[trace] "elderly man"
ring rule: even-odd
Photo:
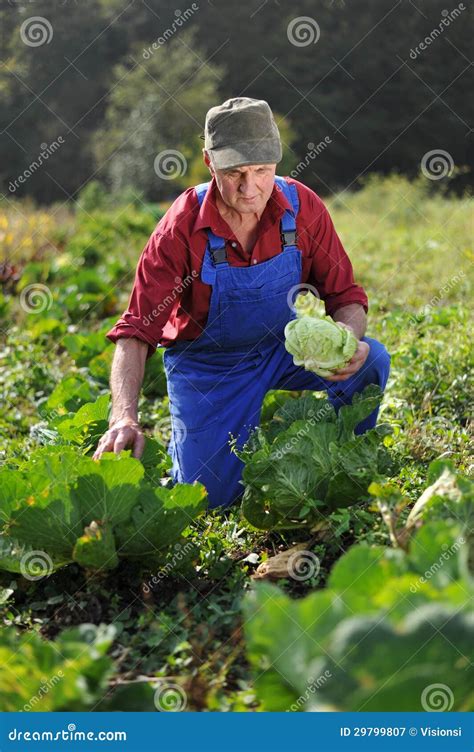
[[[239,96],[211,109],[206,115],[204,160],[212,176],[211,181],[188,189],[177,198],[150,238],[140,258],[128,309],[107,336],[117,344],[111,374],[113,406],[109,429],[101,439],[94,456],[131,447],[136,458],[142,455],[144,440],[138,421],[138,401],[146,359],[159,346],[163,346],[173,433],[169,449],[173,462],[172,475],[176,482],[200,481],[207,487],[210,507],[231,505],[243,491],[240,481],[242,464],[228,444],[232,435],[241,447],[258,422],[264,396],[270,389],[325,390],[336,409],[369,383],[385,387],[389,371],[389,355],[378,341],[365,337],[367,300],[364,290],[354,282],[351,265],[321,198],[299,181],[274,175],[282,154],[279,132],[267,102]],[[352,329],[360,344],[349,364],[327,380],[294,365],[284,346],[284,327],[294,315],[291,296],[297,290],[310,288],[319,294],[333,319]],[[376,424],[376,411],[357,427],[359,434]]]

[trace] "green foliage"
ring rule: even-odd
[[[290,400],[275,413],[269,425],[256,431],[243,451],[237,452],[244,462],[243,479],[245,488],[242,505],[243,516],[254,526],[263,529],[310,526],[330,512],[368,498],[367,489],[372,480],[389,468],[389,459],[382,440],[386,433],[386,426],[380,426],[358,436],[353,433],[356,426],[375,409],[381,399],[381,390],[375,386],[369,386],[359,395],[355,395],[352,405],[343,406],[337,415],[328,400],[310,396],[297,400]]]
[[[16,195],[27,193],[44,202],[75,195],[91,175],[107,176],[114,186],[129,184],[158,193],[171,189],[153,173],[153,158],[163,149],[178,149],[186,157],[190,176],[197,179],[201,161],[199,137],[207,108],[250,87],[250,96],[267,99],[275,109],[286,114],[287,128],[279,122],[286,153],[283,165],[286,174],[302,162],[305,166],[298,176],[303,181],[330,194],[340,186],[347,186],[369,168],[385,174],[394,168],[415,176],[424,153],[440,144],[451,154],[462,186],[464,166],[470,164],[465,124],[470,122],[470,102],[463,94],[471,39],[469,23],[464,14],[439,32],[445,8],[441,0],[420,0],[420,12],[414,12],[409,2],[394,9],[379,0],[368,0],[362,10],[342,2],[319,3],[316,15],[311,0],[299,0],[298,15],[312,18],[320,31],[315,44],[290,44],[288,26],[294,19],[291,8],[283,12],[276,3],[267,3],[256,10],[251,0],[226,5],[221,14],[209,3],[181,23],[170,4],[127,6],[117,0],[89,0],[87,15],[78,4],[35,0],[36,14],[47,18],[55,32],[49,43],[33,48],[17,44],[25,8],[10,2],[0,10],[2,29],[0,58],[6,62],[0,73],[1,131],[15,123],[15,142],[7,138],[1,152],[2,192],[38,158],[39,146],[62,136],[65,144],[17,190]],[[432,29],[442,36],[413,59],[410,54]],[[93,191],[83,199],[88,210],[101,196]],[[327,137],[330,142],[313,158],[306,156]],[[166,43],[156,46],[157,36],[169,32]],[[399,91],[404,93],[404,107],[399,107]],[[443,92],[443,99],[433,100],[433,92]],[[31,102],[31,92],[41,93],[41,98]],[[37,138],[30,139],[32,128],[38,129]],[[443,49],[443,66],[437,63]],[[380,22],[390,12],[389,23]],[[344,59],[343,68],[333,63]],[[378,217],[387,210],[385,202]]]
[[[78,202],[80,208],[84,211],[91,212],[105,208],[107,205],[108,194],[98,180],[92,180],[80,191]]]
[[[442,678],[453,697],[452,710],[473,710],[474,704],[469,656],[474,635],[474,621],[469,610],[469,596],[474,585],[464,563],[469,546],[457,517],[458,505],[448,495],[444,497],[444,519],[427,521],[414,535],[406,552],[381,546],[355,545],[338,560],[331,573],[326,589],[294,602],[274,586],[259,586],[247,600],[245,608],[248,657],[256,673],[257,692],[264,710],[277,711],[287,710],[410,711],[423,710],[422,697],[425,688]]]
[[[77,445],[81,447],[85,453],[95,447],[99,438],[107,430],[110,407],[110,398],[107,394],[99,397],[92,403],[85,403],[75,412],[70,412],[52,417],[49,423],[48,432],[54,431],[56,435],[56,443],[61,443]]]
[[[112,661],[106,654],[112,643],[115,633],[114,626],[95,627],[91,624],[83,624],[77,627],[64,630],[55,642],[45,641],[36,633],[19,635],[13,627],[0,630],[0,706],[3,712],[26,711],[44,712],[61,711],[83,711],[92,709],[103,696],[107,689],[107,681],[113,673]]]
[[[216,82],[222,70],[213,60],[202,66],[203,53],[196,41],[194,31],[186,28],[162,47],[144,55],[142,44],[132,52],[141,64],[130,66],[129,62],[118,65],[113,72],[114,84],[111,88],[105,120],[107,139],[98,134],[95,139],[95,152],[97,160],[106,165],[107,177],[113,192],[128,186],[144,191],[151,200],[170,195],[170,176],[174,177],[173,188],[184,188],[188,183],[188,162],[196,178],[195,160],[202,162],[200,132],[195,123],[204,122],[205,113],[218,99]],[[169,162],[159,159],[158,169],[154,168],[156,158],[162,153],[170,152]],[[162,65],[165,54],[167,65]]]
[[[184,530],[206,507],[206,492],[202,485],[176,485],[171,489],[148,486],[145,478],[145,466],[127,451],[117,455],[107,452],[98,462],[79,454],[71,447],[42,447],[15,471],[3,470],[2,516],[5,523],[0,542],[0,568],[35,578],[37,571],[31,572],[28,565],[30,549],[35,549],[43,563],[43,575],[73,561],[91,570],[105,570],[117,567],[119,557],[141,559],[147,563],[159,561],[179,538]]]
[[[52,30],[44,29],[48,43],[39,45],[19,44],[21,26],[28,17],[23,6],[1,7],[0,16],[2,31],[0,57],[9,63],[0,69],[0,90],[2,94],[1,123],[3,127],[15,120],[18,144],[8,146],[8,152],[2,148],[0,160],[7,169],[2,171],[2,189],[6,194],[9,180],[15,180],[30,165],[39,163],[42,167],[32,171],[24,184],[20,183],[15,195],[22,195],[26,192],[45,204],[72,195],[90,176],[94,170],[90,146],[91,137],[103,119],[103,107],[99,106],[110,85],[110,68],[123,52],[119,34],[107,20],[99,0],[91,0],[86,14],[77,3],[52,5],[48,0],[36,0],[35,15],[46,19]],[[41,152],[47,154],[46,145],[57,144],[42,163],[37,160]],[[43,92],[42,102],[38,98],[31,100],[31,92]],[[80,58],[76,68],[68,62]],[[19,78],[24,81],[25,86],[16,87]],[[101,33],[101,45],[93,44]],[[35,127],[35,139],[28,137]]]
[[[259,705],[241,633],[241,603],[256,565],[278,551],[311,536],[306,519],[289,521],[305,527],[285,530],[279,516],[273,531],[266,511],[262,530],[243,524],[238,507],[186,522],[178,495],[182,493],[193,515],[200,501],[168,485],[169,458],[163,445],[148,439],[141,462],[143,469],[137,500],[127,521],[112,524],[98,517],[108,511],[115,488],[89,459],[109,419],[108,381],[114,346],[104,337],[126,306],[137,256],[166,206],[144,205],[137,190],[132,188],[118,211],[113,202],[122,200],[118,194],[78,211],[32,212],[28,203],[1,202],[0,239],[7,258],[10,247],[25,264],[19,290],[37,282],[46,283],[52,294],[51,309],[26,315],[16,295],[9,294],[0,359],[0,461],[0,524],[5,531],[19,504],[38,511],[40,542],[53,540],[53,565],[75,559],[46,578],[36,540],[31,544],[3,535],[0,554],[6,568],[0,572],[0,617],[8,632],[10,625],[60,640],[65,627],[83,622],[113,623],[119,635],[112,653],[119,677],[162,676],[185,682],[191,710],[246,711],[264,708],[267,700],[259,684]],[[381,340],[392,354],[392,374],[381,407],[381,420],[394,431],[382,440],[400,465],[387,484],[383,477],[370,476],[372,502],[322,512],[330,536],[310,546],[321,562],[320,575],[305,582],[284,580],[285,595],[271,588],[272,598],[282,607],[263,611],[259,638],[267,641],[260,666],[287,708],[296,700],[294,687],[320,673],[305,674],[314,654],[304,644],[300,626],[331,620],[324,632],[330,640],[342,624],[337,643],[323,643],[344,669],[338,644],[354,650],[347,675],[336,674],[354,706],[378,701],[392,702],[382,687],[395,661],[377,646],[378,662],[369,654],[375,643],[362,642],[366,653],[359,652],[354,614],[363,620],[363,629],[390,644],[393,654],[413,644],[413,654],[431,633],[427,618],[451,640],[437,616],[458,610],[454,628],[464,635],[466,597],[472,586],[472,490],[454,468],[466,470],[471,462],[469,427],[472,401],[469,293],[470,199],[445,196],[429,181],[373,177],[356,192],[345,191],[328,200],[336,227],[353,261],[356,277],[370,293],[369,334]],[[308,424],[316,397],[275,390],[266,396],[261,416],[265,441],[274,446],[294,423]],[[147,434],[168,438],[169,417],[160,352],[148,360],[139,416]],[[421,651],[415,674],[429,673],[435,659],[455,695],[455,708],[469,709],[471,700],[461,683],[449,644],[443,655]],[[268,670],[270,647],[274,658],[296,637],[295,649],[304,651],[303,668],[296,665],[289,686]],[[376,506],[384,501],[396,519],[395,532],[405,533],[411,503],[416,505],[415,523],[404,549],[387,550],[388,532]],[[125,686],[111,698],[119,710],[154,710],[148,684]],[[122,38],[130,39],[138,27],[147,38],[146,6],[134,7],[122,15],[128,21]],[[410,698],[410,709],[421,710],[420,698],[395,677],[385,685]],[[78,491],[98,518],[74,524],[82,512]],[[328,687],[323,703],[346,707],[335,687]],[[32,582],[17,575],[22,557],[27,561]],[[324,698],[309,690],[308,707],[320,708]],[[63,508],[50,506],[64,498],[72,509],[67,526]],[[117,554],[118,566],[91,578],[91,568],[114,565]],[[76,708],[72,687],[61,709]],[[252,509],[261,510],[259,483],[255,489]],[[318,156],[317,171],[330,154],[336,143]],[[155,538],[159,551],[155,559],[149,542]],[[72,156],[68,154],[68,177],[74,174]],[[188,161],[188,178],[200,161]],[[427,463],[441,455],[439,470]],[[127,500],[119,490],[119,513]],[[375,624],[383,612],[383,635]],[[164,546],[168,528],[175,542]],[[105,699],[95,709],[113,709]],[[141,598],[143,579],[149,592]],[[300,179],[312,176],[311,165]],[[439,634],[429,643],[439,647]],[[339,668],[328,664],[334,677]]]
[[[62,412],[74,412],[86,403],[91,401],[97,396],[97,392],[92,390],[90,382],[84,376],[71,376],[66,378],[58,384],[46,401],[44,406],[47,413]]]

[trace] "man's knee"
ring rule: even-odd
[[[366,372],[374,373],[378,376],[377,381],[383,389],[387,381],[390,370],[390,365],[391,357],[384,345],[377,340],[367,337],[362,338],[369,346],[369,353],[366,361],[363,367]]]
[[[203,438],[201,431],[196,434],[192,433],[178,440],[171,442],[169,449],[173,462],[172,475],[174,482],[189,483],[200,482],[206,487],[208,498],[208,508],[227,507],[236,502],[243,491],[243,487],[240,481],[243,464],[239,458],[231,452],[228,443],[222,443],[217,451],[213,446],[204,452],[199,439]]]

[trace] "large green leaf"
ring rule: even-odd
[[[258,489],[254,489],[249,486],[247,486],[244,492],[242,502],[242,513],[246,520],[255,528],[263,530],[269,530],[277,526],[279,520],[279,516],[277,512],[274,508],[270,509],[270,505],[265,502],[264,495]]]
[[[462,605],[469,596],[471,587],[460,566],[463,548],[458,537],[459,528],[455,526],[443,529],[436,521],[419,530],[412,541],[408,555],[401,550],[363,544],[355,545],[335,563],[327,584],[347,606],[353,612],[372,613],[384,608],[397,618],[426,603],[441,602],[447,605]]]
[[[293,710],[395,710],[418,711],[423,709],[421,698],[427,687],[442,680],[448,687],[447,693],[453,710],[474,709],[470,656],[474,639],[474,618],[469,610],[472,582],[465,570],[463,558],[466,547],[461,534],[463,527],[455,520],[438,520],[425,523],[411,539],[408,551],[364,544],[356,544],[336,562],[329,577],[327,589],[295,601],[274,587],[257,587],[244,606],[248,657],[256,673],[256,687],[263,709],[272,711]]]
[[[470,658],[474,641],[474,616],[435,605],[426,605],[410,614],[396,627],[377,617],[356,617],[342,622],[335,631],[327,652],[328,657],[322,667],[332,676],[319,688],[317,702],[321,705],[333,705],[339,710],[362,711],[420,711],[440,708],[430,704],[430,687],[441,687],[438,701],[442,698],[445,710],[461,711],[474,710],[474,674]]]
[[[167,488],[159,484],[154,488],[148,483],[157,478],[164,461],[164,447],[148,439],[143,461],[133,458],[129,450],[117,454],[105,453],[98,462],[69,447],[44,447],[31,457],[31,467],[27,478],[19,475],[20,482],[14,481],[14,470],[4,470],[3,513],[5,524],[0,543],[0,568],[32,577],[49,574],[58,567],[73,561],[90,570],[111,569],[118,565],[119,557],[150,557],[158,553],[162,559],[179,539],[183,531],[207,506],[207,492],[201,484],[180,484]],[[26,475],[27,463],[20,469]],[[144,481],[146,470],[148,484]]]
[[[25,480],[17,473],[5,468],[6,469],[0,470],[0,521],[7,522],[11,513],[22,500],[28,498],[28,486]]]
[[[77,333],[73,334],[69,333],[62,338],[62,342],[79,367],[88,366],[91,360],[94,356],[98,355],[104,351],[104,335],[100,332],[89,332],[85,333]],[[113,349],[112,344],[108,349]]]
[[[115,544],[114,536],[111,529],[108,525],[104,525],[93,522],[90,526],[86,527],[82,536],[77,540],[73,550],[73,559],[82,566],[88,569],[97,570],[105,570],[115,568],[118,564],[118,559]]]
[[[106,453],[102,455],[100,462],[90,460],[86,470],[77,481],[76,487],[71,489],[71,498],[79,510],[83,525],[89,525],[92,521],[119,524],[127,520],[137,499],[140,482],[144,475],[144,466],[127,451],[117,455],[113,453]]]
[[[169,489],[163,487],[142,490],[137,504],[133,511],[131,519],[127,523],[117,527],[118,547],[119,556],[146,557],[151,557],[162,552],[177,541],[186,527],[201,513],[207,508],[207,493],[205,488],[202,484],[196,483],[192,485],[186,484],[177,484]]]
[[[474,697],[470,658],[474,636],[474,617],[465,609],[436,603],[420,605],[401,614],[378,609],[373,600],[377,593],[375,579],[369,583],[365,603],[361,592],[358,600],[330,590],[314,593],[301,600],[294,601],[274,587],[260,587],[246,600],[244,609],[248,659],[254,668],[257,694],[264,710],[272,711],[333,709],[351,711],[369,710],[384,711],[421,711],[421,696],[427,686],[442,679],[454,696],[454,710],[473,710]]]
[[[83,405],[79,409],[76,413],[70,413],[53,419],[49,424],[51,428],[57,431],[61,438],[65,441],[84,446],[89,445],[94,445],[98,439],[108,428],[108,418],[110,410],[110,397],[107,395],[102,395],[93,402],[89,402]]]
[[[166,474],[168,469],[171,467],[172,461],[165,447],[155,439],[146,437],[144,450],[140,460],[145,470],[145,478],[148,484],[152,486],[157,486]]]
[[[330,478],[325,498],[325,504],[331,510],[335,510],[347,507],[357,502],[366,493],[367,482],[364,482],[363,478],[350,476],[343,470],[336,473]]]
[[[336,422],[336,414],[334,409],[330,402],[325,398],[318,398],[312,395],[307,395],[296,399],[292,398],[287,400],[283,406],[276,411],[273,418],[275,427],[280,432],[285,430],[290,427],[293,422],[301,420],[311,424],[322,422]]]
[[[54,446],[46,446],[38,449],[20,466],[20,471],[28,487],[28,503],[40,508],[49,505],[52,500],[67,497],[69,488],[90,461],[72,447]],[[21,498],[22,503],[27,499]]]
[[[77,410],[83,404],[89,402],[97,396],[97,389],[92,388],[90,382],[83,377],[77,376],[69,376],[58,384],[48,399],[45,405],[48,411],[58,410],[60,412],[65,412]]]
[[[43,551],[38,550],[38,545],[34,546],[18,541],[12,537],[0,535],[0,569],[14,573],[30,576],[36,579],[52,573],[56,569],[70,562],[70,554],[61,558],[54,557]]]
[[[400,551],[391,550],[381,546],[369,546],[365,544],[356,544],[338,560],[332,569],[328,582],[328,587],[333,590],[352,612],[362,612],[366,613],[377,607],[377,596],[386,583],[392,579],[405,573],[408,568],[405,555]]]
[[[465,537],[463,537],[461,525],[453,520],[432,520],[421,527],[411,541],[408,559],[411,569],[420,575],[424,581],[428,581],[434,587],[440,589],[447,586],[452,582],[462,578],[460,562],[463,551],[467,544]]]
[[[351,405],[346,405],[341,407],[338,414],[339,438],[341,442],[350,439],[357,425],[372,413],[375,408],[379,405],[382,399],[383,393],[380,387],[376,385],[370,385],[365,388],[363,392],[354,394]]]
[[[72,548],[76,539],[81,533],[83,528],[79,512],[69,495],[60,500],[56,499],[44,507],[31,506],[23,507],[12,513],[7,530],[11,537],[45,552],[60,559],[70,560]]]
[[[340,604],[334,608],[332,594],[325,592],[317,592],[300,601],[293,601],[274,586],[261,583],[244,603],[244,621],[248,658],[256,673],[256,689],[264,710],[281,711],[288,710],[302,692],[311,674],[319,675],[319,665],[324,655],[325,645],[343,613]]]

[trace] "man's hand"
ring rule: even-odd
[[[124,419],[118,421],[112,425],[99,441],[97,448],[92,458],[98,460],[104,452],[114,452],[117,454],[124,449],[131,447],[133,456],[138,459],[142,456],[145,444],[145,438],[138,423],[134,422],[129,419]]]
[[[101,438],[92,459],[98,460],[104,452],[113,452],[117,454],[123,449],[131,447],[135,458],[140,458],[144,450],[145,438],[137,421],[138,413],[138,400],[143,378],[148,345],[144,342],[135,338],[120,338],[117,343],[112,364],[111,373],[112,411],[108,430]]]
[[[331,376],[324,377],[328,380],[336,382],[345,380],[356,373],[364,364],[368,356],[370,350],[369,345],[365,342],[358,340],[358,348],[349,362],[345,367],[337,371]],[[353,329],[348,325],[341,322],[338,322],[340,326],[344,326],[348,329],[357,337]]]

